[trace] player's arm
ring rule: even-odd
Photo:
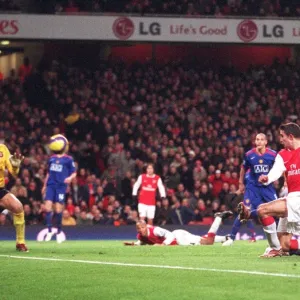
[[[6,167],[9,172],[13,177],[17,177],[18,174],[20,169],[21,164],[24,158],[21,154],[17,154],[11,155],[10,152],[6,146],[4,146],[5,163]]]
[[[274,164],[268,175],[261,175],[259,178],[259,182],[263,183],[264,185],[268,185],[279,179],[286,170],[284,163],[283,158],[278,154],[275,159],[275,160]]]
[[[138,179],[137,180],[134,184],[133,186],[133,190],[132,195],[134,198],[137,197],[137,194],[140,187],[142,183],[142,175],[139,175]]]
[[[77,174],[76,172],[73,172],[71,175],[64,180],[64,183],[69,184],[73,181],[72,180],[76,178]]]
[[[166,198],[166,191],[161,179],[162,178],[159,178],[158,183],[158,188],[160,195],[161,198]]]
[[[67,177],[64,181],[64,183],[69,184],[73,181],[72,180],[76,178],[77,174],[74,160],[72,159],[71,158],[69,167],[70,173],[71,175]]]
[[[49,173],[46,174],[48,175],[46,175],[42,189],[42,195],[44,195],[46,190],[47,183],[49,178]]]
[[[245,168],[244,163],[243,163],[240,169],[239,182],[239,188],[237,192],[237,194],[239,194],[244,193],[245,189],[244,180],[246,171]]]
[[[174,241],[175,237],[172,232],[169,231],[160,227],[155,227],[153,232],[155,236],[157,236],[165,238],[164,242],[160,245],[169,245]]]
[[[135,242],[124,242],[123,244],[126,246],[139,246],[146,245],[146,244],[139,240]]]

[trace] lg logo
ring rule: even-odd
[[[268,38],[273,38],[271,37],[280,38],[284,37],[284,30],[282,26],[280,25],[276,25],[272,27],[272,26],[263,25],[263,37]]]
[[[135,32],[136,28],[135,29],[135,25],[131,19],[127,17],[122,17],[117,19],[116,19],[113,25],[113,32],[118,39],[125,40],[129,39]],[[149,24],[145,22],[138,22],[137,34],[143,36],[151,35],[152,36],[156,36],[161,34],[161,25],[157,22],[153,22]]]
[[[260,32],[261,32],[262,38],[267,39],[272,38],[283,38],[284,36],[284,30],[283,26],[277,24],[273,26],[265,24],[261,25],[260,30],[258,26],[254,21],[250,20],[244,20],[238,25],[237,30],[237,34],[240,39],[244,42],[247,43],[255,40]],[[263,39],[262,40],[263,43]]]
[[[250,42],[254,40],[257,37],[258,33],[258,28],[256,24],[256,23],[251,20],[244,20],[238,25],[237,30],[237,34],[240,39],[245,42]]]

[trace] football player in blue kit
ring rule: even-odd
[[[272,201],[277,199],[276,191],[273,184],[265,186],[258,181],[260,175],[266,175],[271,169],[274,163],[277,153],[269,148],[267,148],[267,139],[265,134],[261,133],[256,135],[255,144],[256,147],[246,153],[240,173],[239,182],[239,193],[244,193],[244,205],[250,208],[250,210],[256,210],[251,214],[251,219],[257,219],[256,209],[260,204]],[[241,220],[237,217],[234,222],[232,231],[227,241],[223,243],[223,246],[231,246],[242,224]],[[254,227],[252,223],[247,224],[249,229],[254,235]],[[245,180],[247,184],[244,184]]]
[[[62,218],[62,212],[64,207],[66,191],[67,187],[72,181],[76,176],[76,170],[74,161],[72,157],[66,154],[68,150],[68,142],[65,137],[60,135],[59,137],[55,136],[49,140],[54,140],[54,143],[60,142],[62,141],[63,147],[60,147],[59,150],[55,149],[56,150],[51,149],[51,142],[49,145],[50,150],[52,150],[53,154],[48,161],[48,173],[45,180],[42,192],[44,196],[45,201],[46,217],[46,224],[48,228],[48,232],[46,236],[45,241],[50,241],[55,233],[52,230],[52,218],[56,218],[57,228],[56,240],[59,243],[63,242],[63,235],[61,234]],[[52,214],[54,209],[54,215]]]

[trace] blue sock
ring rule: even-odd
[[[254,239],[255,239],[256,235],[256,233],[254,229],[254,225],[252,220],[248,220],[247,223],[247,227],[249,230],[251,234],[251,238]]]
[[[255,209],[256,210],[252,210],[250,213],[250,219],[258,219],[257,210]]]
[[[237,217],[234,222],[232,229],[231,234],[230,236],[232,240],[235,240],[236,236],[236,235],[240,229],[240,228],[242,224],[239,219],[238,217]]]
[[[56,213],[56,217],[58,232],[57,231],[58,235],[61,231],[62,223],[62,212],[58,213]]]
[[[52,212],[46,212],[46,224],[48,228],[48,232],[51,232],[52,230]]]

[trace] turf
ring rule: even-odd
[[[218,271],[173,269],[116,265],[109,265],[91,264],[66,261],[47,261],[19,259],[0,256],[0,300],[17,299],[87,299],[101,299],[105,300],[114,299],[180,299],[246,299],[256,300],[297,299],[300,293],[300,258],[296,256],[270,259],[262,259],[257,256],[264,251],[266,245],[265,241],[250,244],[246,242],[237,242],[231,247],[221,247],[220,243],[213,246],[187,247],[124,247],[120,241],[80,241],[68,242],[58,245],[54,242],[46,243],[31,242],[27,245],[31,248],[29,253],[15,253],[13,242],[0,242],[0,255],[7,255],[52,258],[67,260],[114,262],[138,264],[161,265],[228,270],[237,270],[252,271],[277,274],[298,275],[299,278],[281,277],[254,274],[226,273]]]

